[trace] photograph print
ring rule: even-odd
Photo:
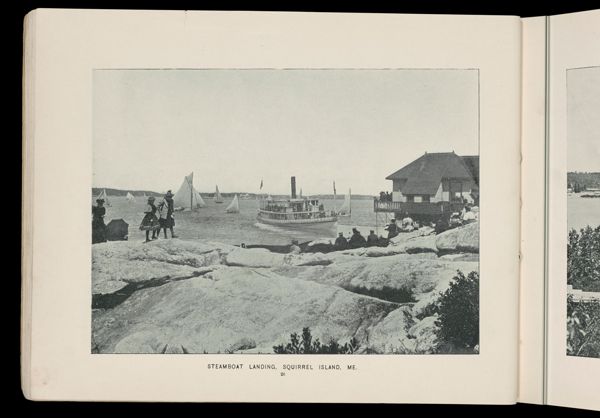
[[[600,358],[600,117],[600,67],[574,68],[567,71],[567,217],[568,233],[567,256],[567,355],[574,356]]]
[[[91,291],[92,295],[91,352],[95,354],[476,354],[480,353],[479,282],[480,189],[479,166],[479,70],[473,69],[100,69],[93,71],[93,181],[91,187]],[[600,186],[597,167],[585,167],[585,173],[577,173],[577,199],[595,205],[600,199],[583,198]],[[599,236],[598,222],[578,216],[574,242],[582,246]],[[570,282],[583,295],[600,289],[583,286],[588,279],[578,277]],[[587,315],[589,302],[573,298],[572,302]],[[587,160],[597,165],[600,157]],[[600,107],[587,113],[600,114]]]

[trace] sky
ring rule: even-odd
[[[600,67],[589,67],[591,68],[572,69],[567,72],[567,137],[568,171],[600,172]]]
[[[459,155],[478,155],[478,72],[474,70],[232,70],[203,69],[199,70],[95,70],[93,78],[93,186],[135,190],[176,191],[187,174],[194,171],[194,185],[201,192],[212,192],[217,184],[221,192],[259,192],[260,182],[264,181],[263,193],[290,194],[290,176],[296,176],[298,190],[302,187],[304,195],[332,193],[333,180],[339,194],[351,188],[353,194],[375,195],[384,190],[391,191],[391,182],[385,177],[427,152],[455,152]]]

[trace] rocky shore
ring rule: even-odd
[[[99,353],[273,353],[273,346],[288,341],[290,334],[309,326],[313,336],[323,342],[334,340],[344,343],[354,338],[360,343],[359,353],[430,353],[436,345],[436,315],[428,315],[426,307],[446,289],[458,270],[467,273],[479,270],[479,224],[473,223],[437,235],[429,228],[399,235],[386,247],[363,248],[329,253],[280,254],[261,248],[247,249],[220,243],[173,239],[156,241],[146,244],[125,241],[94,244],[92,252],[92,351]]]

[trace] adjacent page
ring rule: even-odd
[[[23,389],[29,398],[43,400],[308,402],[515,403],[518,389],[521,77],[521,19],[514,17],[489,17],[284,13],[36,10],[27,19],[26,97],[34,97],[35,108],[26,108],[27,180],[32,229],[23,253],[30,254],[29,276],[24,277]]]
[[[600,168],[600,126],[598,116],[600,108],[600,11],[550,17],[548,30],[549,124],[547,153],[549,213],[548,228],[548,281],[547,402],[553,404],[600,410],[600,398],[598,394],[598,382],[600,378]]]

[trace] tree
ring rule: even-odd
[[[457,271],[457,275],[452,280],[449,287],[440,297],[437,302],[437,308],[438,318],[436,323],[439,327],[437,335],[441,343],[449,343],[458,348],[463,349],[472,349],[479,344],[479,274],[476,272],[472,272],[465,276],[461,271]]]

